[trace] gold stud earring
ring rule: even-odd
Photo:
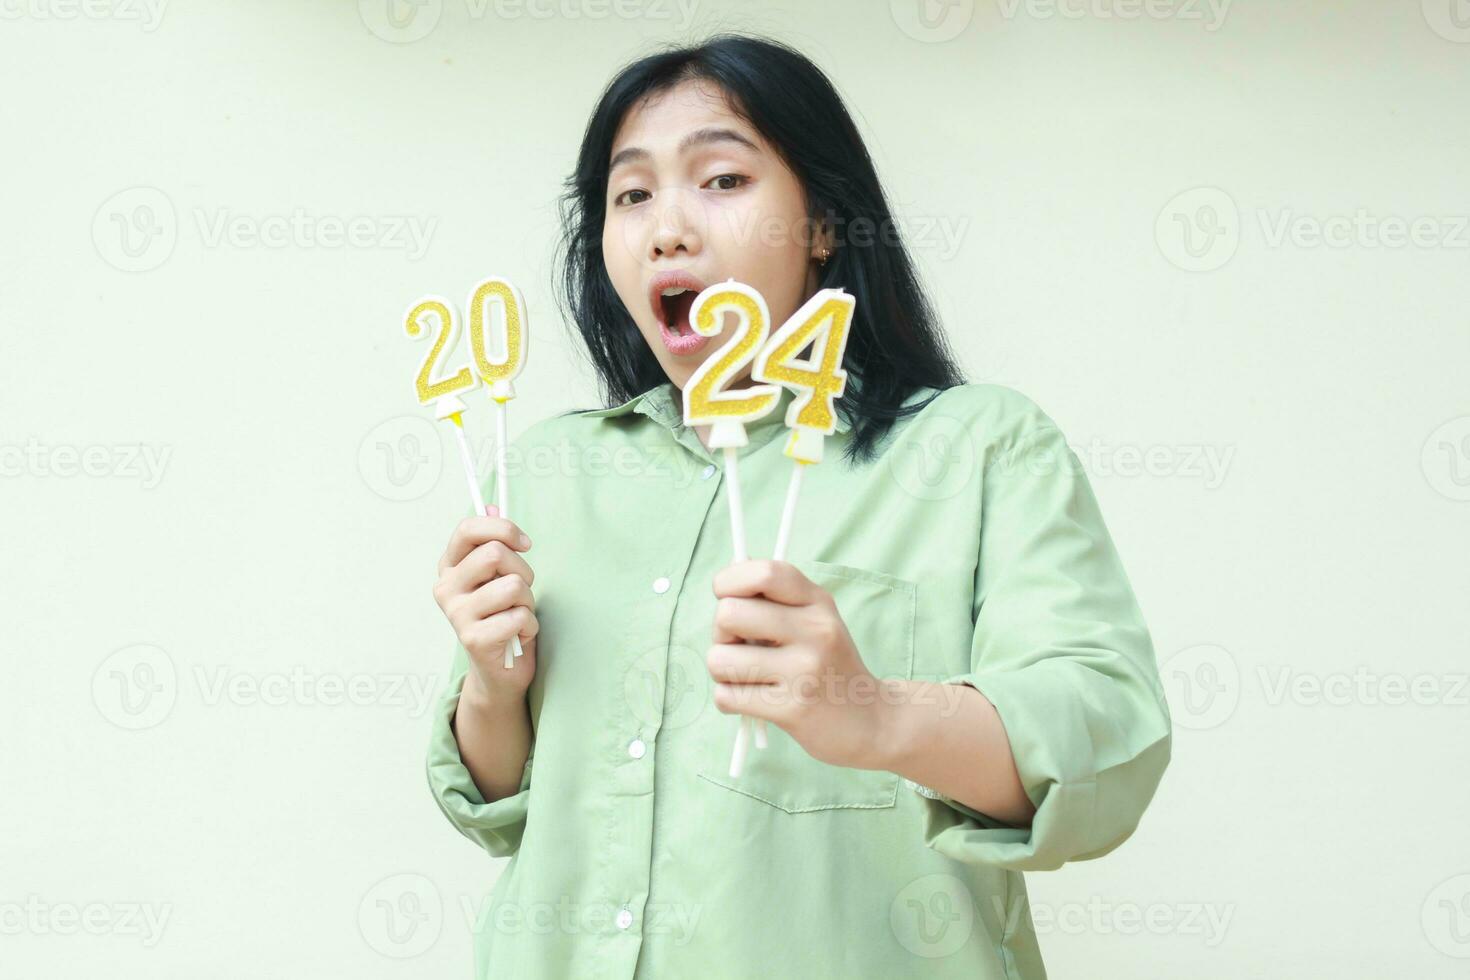
[[[824,247],[820,254],[819,264],[825,266],[831,255],[831,249]]]

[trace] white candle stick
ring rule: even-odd
[[[836,430],[835,400],[845,389],[846,376],[840,367],[855,306],[855,298],[839,289],[823,289],[814,294],[774,333],[756,357],[751,373],[754,380],[784,385],[798,392],[788,407],[786,421],[791,432],[784,453],[795,461],[779,525],[773,559],[785,561],[805,467],[821,461],[824,438]],[[760,719],[754,735],[758,747],[766,747],[764,719]],[[812,356],[805,360],[798,355],[810,345]]]
[[[460,413],[455,413],[451,419],[453,430],[455,434],[464,471],[476,514],[481,517],[487,515],[487,509],[480,486],[473,457],[464,430]]]
[[[480,516],[488,516],[488,509],[481,488],[476,465],[465,433],[461,412],[455,411],[449,417],[456,435],[459,451],[476,514]],[[497,427],[498,433],[496,467],[497,477],[498,509],[501,517],[506,517],[508,505],[508,494],[504,448],[505,430],[505,405],[497,402]],[[506,649],[504,667],[513,668],[513,658],[524,654],[518,635],[513,635]]]
[[[738,459],[735,447],[726,447],[723,451],[733,544],[733,561],[747,561],[747,550],[738,473]],[[741,773],[751,739],[753,718],[742,714],[736,736],[729,771],[732,778],[738,777]],[[765,742],[764,723],[762,718],[756,740],[763,748]]]
[[[506,457],[507,426],[507,411],[505,399],[496,399],[496,459],[498,510],[502,518],[509,520],[509,500]],[[514,658],[522,656],[524,652],[518,634],[512,636],[505,653],[504,667],[508,669],[514,667]]]
[[[509,514],[509,482],[507,478],[507,408],[504,401],[496,401],[496,459],[498,508],[503,518]]]
[[[794,467],[791,475],[780,521],[773,559],[779,561],[784,561],[804,470],[806,463],[798,461]],[[754,721],[754,741],[757,748],[763,749],[768,746],[766,720],[761,718]],[[737,752],[742,738],[749,738],[744,726],[737,735]]]
[[[747,560],[747,554],[742,505],[738,474],[738,459],[736,447],[728,446],[723,449],[731,528],[732,532],[733,560],[738,562]]]
[[[802,477],[806,464],[799,461],[794,466],[790,479],[779,526],[777,539],[773,556],[774,560],[784,560],[788,544],[798,497],[800,492]]]

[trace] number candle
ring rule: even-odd
[[[824,439],[836,430],[835,399],[845,391],[846,373],[840,369],[856,299],[838,288],[819,290],[778,329],[757,355],[751,373],[754,380],[786,385],[797,393],[788,407],[785,421],[791,431],[784,452],[795,461],[788,487],[773,556],[776,561],[785,558],[805,466],[821,462]],[[732,756],[731,777],[739,776],[749,737],[747,726],[741,726]],[[758,748],[766,747],[766,720],[755,719],[754,739]],[[803,361],[797,355],[815,340],[812,358]]]
[[[484,515],[486,511],[473,458],[465,435],[462,414],[467,408],[458,395],[476,386],[477,382],[468,365],[463,365],[447,376],[435,375],[436,368],[456,342],[459,331],[459,322],[447,300],[437,296],[428,296],[412,306],[405,317],[407,335],[414,340],[424,337],[433,329],[434,340],[428,355],[421,365],[415,380],[416,393],[421,405],[432,405],[437,419],[452,422],[476,514]],[[436,326],[429,321],[438,321]]]
[[[497,504],[501,518],[510,519],[506,457],[507,435],[507,402],[515,396],[513,381],[524,367],[528,336],[524,301],[518,289],[501,277],[489,277],[472,290],[468,305],[470,321],[469,338],[475,367],[496,406],[496,463],[498,499]],[[491,357],[487,326],[492,324],[486,308],[493,304],[499,307],[500,315],[493,318],[498,356]],[[506,648],[504,666],[511,669],[514,658],[524,654],[517,634]]]
[[[788,407],[786,422],[791,431],[784,451],[795,463],[778,532],[775,559],[784,559],[804,467],[822,461],[824,438],[834,433],[836,424],[835,399],[845,393],[846,373],[840,368],[856,303],[855,298],[838,288],[818,290],[771,338],[752,366],[753,379],[782,384],[798,392]],[[815,341],[812,357],[802,360],[796,355]]]

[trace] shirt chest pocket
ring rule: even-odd
[[[836,808],[880,808],[894,805],[901,777],[887,770],[869,770],[829,765],[812,758],[788,733],[767,722],[767,748],[761,749],[751,743],[740,777],[730,778],[729,763],[740,716],[716,712],[716,724],[709,726],[701,746],[700,778],[792,814]],[[877,678],[912,678],[917,585],[909,580],[858,567],[810,560],[796,560],[791,563],[831,594],[867,669]],[[880,693],[861,688],[851,691],[821,679],[816,688],[819,696],[877,700]]]

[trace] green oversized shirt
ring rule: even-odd
[[[830,593],[872,674],[973,685],[995,704],[1006,729],[1025,790],[1037,809],[1031,828],[1012,828],[889,771],[835,767],[816,761],[774,724],[765,750],[752,746],[739,779],[727,775],[738,717],[715,708],[704,657],[712,642],[713,574],[733,559],[723,458],[682,424],[680,391],[667,382],[615,408],[566,414],[537,422],[514,441],[509,457],[511,515],[530,534],[539,623],[538,670],[528,694],[535,739],[518,793],[487,804],[462,763],[451,725],[468,659],[457,644],[448,689],[434,713],[426,768],[431,791],[447,818],[489,858],[509,858],[476,925],[477,977],[496,978],[1037,978],[1045,976],[1021,873],[1103,855],[1131,835],[1170,758],[1170,723],[1148,630],[1079,461],[1052,420],[1024,395],[1004,386],[973,383],[945,390],[917,415],[896,424],[872,461],[852,468],[841,452],[851,434],[844,420],[804,479],[787,559]],[[771,555],[793,461],[783,454],[788,390],[779,408],[748,428],[750,444],[737,451],[750,557]]]

